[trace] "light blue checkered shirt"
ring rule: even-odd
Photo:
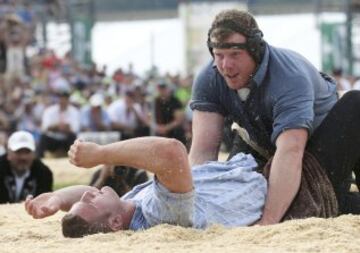
[[[257,164],[252,156],[239,153],[229,161],[225,162],[210,162],[194,167],[192,171],[194,183],[194,190],[187,193],[172,193],[168,190],[155,179],[135,187],[132,191],[125,195],[122,199],[135,201],[136,209],[129,228],[133,230],[144,229],[160,224],[165,223],[188,227],[203,228],[213,224],[221,224],[228,227],[243,226],[249,225],[255,222],[261,217],[262,211],[265,201],[267,189],[267,183],[264,177],[255,171]]]

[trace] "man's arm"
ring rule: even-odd
[[[272,163],[270,171],[269,184],[268,193],[262,217],[258,224],[263,225],[274,224],[280,221],[292,202],[299,189],[301,180],[302,164],[302,160],[306,143],[307,141],[308,133],[306,129],[290,129],[292,130],[287,130],[280,134],[276,141],[276,146],[277,148]]]
[[[133,128],[126,125],[122,123],[118,122],[111,122],[111,124],[110,125],[112,130],[117,131],[132,132],[135,130]]]
[[[114,165],[120,165],[133,167],[146,170],[155,174],[158,180],[169,190],[173,192],[183,193],[191,191],[193,187],[192,181],[192,177],[187,155],[186,147],[180,142],[174,139],[158,137],[142,137],[122,141],[106,145],[98,145],[94,143],[84,142],[77,140],[71,147],[69,153],[70,162],[77,166],[88,168],[101,164]]]
[[[50,192],[41,194],[35,198],[28,196],[25,202],[25,208],[29,215],[33,216],[34,219],[43,218],[55,214],[58,210],[67,211],[71,208],[73,204],[80,200],[85,191],[99,191],[95,187],[78,185],[79,186],[72,186],[60,189],[54,192]]]
[[[207,161],[212,161],[218,159],[218,154],[220,146],[222,140],[224,124],[224,120],[223,116],[217,113],[207,112],[203,112],[195,110],[193,114],[192,133],[192,142],[189,157],[191,165],[201,164]]]

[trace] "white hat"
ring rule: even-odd
[[[63,77],[59,77],[55,79],[52,84],[54,90],[59,94],[69,94],[71,93],[71,89],[69,81]]]
[[[94,107],[102,106],[104,101],[103,96],[100,94],[95,94],[91,96],[90,101],[90,105]]]
[[[28,150],[35,151],[35,142],[34,138],[31,133],[24,131],[17,131],[10,136],[8,140],[8,149],[12,151],[17,151],[23,148],[30,149]]]

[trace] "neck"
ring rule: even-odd
[[[64,105],[60,104],[60,111],[66,111],[67,107],[67,105]]]
[[[130,201],[122,201],[123,203],[123,229],[128,229],[129,227],[134,214],[136,206],[135,206],[134,202]]]
[[[12,168],[12,172],[18,177],[20,177],[24,175],[28,170],[27,169],[25,170],[19,170]]]

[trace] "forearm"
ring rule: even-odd
[[[146,114],[142,112],[138,112],[138,111],[134,109],[134,112],[137,119],[140,124],[145,124],[143,125],[149,126],[150,124],[150,120],[148,116],[147,114],[146,116]]]
[[[46,131],[58,131],[59,128],[57,124],[53,125],[51,125],[46,128]]]
[[[308,133],[306,129],[289,129],[280,134],[276,141],[276,151],[271,165],[270,172],[268,192],[263,215],[259,223],[264,225],[277,223],[280,221],[292,202],[299,189],[301,181],[302,163],[303,155],[307,140]]]
[[[100,164],[113,165],[120,165],[134,167],[139,169],[143,169],[155,174],[159,181],[169,190],[173,192],[189,192],[192,188],[192,178],[188,160],[186,147],[180,141],[173,139],[158,137],[142,137],[140,138],[135,138],[101,146],[94,143],[77,141],[70,147],[69,154],[70,162],[75,165],[86,168],[90,168]]]
[[[174,164],[183,164],[185,161],[176,161],[176,159],[187,159],[186,148],[179,142],[173,139],[157,137],[144,137],[142,138],[136,138],[102,146],[102,163],[105,163],[113,165],[121,165],[144,169],[155,174],[158,174],[166,168],[171,168],[175,167]]]
[[[97,130],[95,131],[104,131],[109,130],[109,127],[101,122],[97,123],[96,124],[96,128]]]
[[[132,131],[133,129],[129,127],[124,125],[124,124],[117,122],[116,123],[112,123],[111,126],[111,127],[113,130],[124,131]]]
[[[75,186],[71,186],[60,189],[52,193],[56,196],[61,200],[60,209],[63,211],[67,211],[71,208],[73,204],[79,201],[84,193],[84,192],[89,191],[96,191],[97,189],[91,186],[81,185],[77,185]]]
[[[201,112],[195,110],[193,115],[192,132],[192,142],[190,151],[189,156],[190,163],[192,166],[202,164],[208,161],[216,161],[218,157],[219,150],[223,134],[224,120],[223,116],[217,113]]]
[[[219,147],[215,147],[214,149],[209,150],[197,149],[196,147],[192,146],[189,153],[189,158],[190,164],[191,166],[203,164],[204,162],[211,161],[215,161],[218,159]]]
[[[188,163],[186,147],[180,142],[174,139],[159,137],[140,137],[109,144],[105,145],[98,145],[94,143],[76,141],[70,149],[69,154],[70,160],[74,165],[89,168],[102,164],[111,165],[120,165],[133,167],[146,170],[157,175],[166,173],[170,170],[174,171],[183,169]]]
[[[176,119],[166,124],[165,127],[167,131],[170,131],[182,125],[183,121],[182,119]]]
[[[271,167],[271,171],[269,181],[268,193],[264,209],[262,220],[262,224],[274,224],[280,222],[283,216],[289,207],[297,193],[298,192],[301,180],[302,157],[303,156],[295,152],[289,152],[285,153],[279,153],[275,154]]]
[[[165,125],[165,126],[167,130],[168,131],[174,130],[173,129],[178,127],[183,124],[184,120],[185,116],[184,118],[184,113],[181,111],[176,111],[175,114],[174,120],[173,120]]]

